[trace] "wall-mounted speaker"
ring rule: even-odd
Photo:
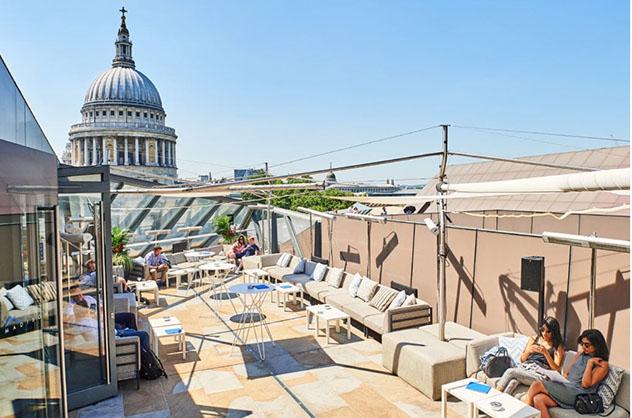
[[[533,291],[540,292],[544,285],[545,270],[544,269],[544,257],[540,256],[529,256],[525,257],[522,257],[521,270],[521,289],[529,291]]]

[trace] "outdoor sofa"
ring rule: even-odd
[[[471,341],[467,344],[466,369],[467,376],[471,376],[492,386],[499,378],[489,378],[480,369],[480,357],[491,348],[499,345],[499,336],[514,337],[524,337],[523,335],[510,332],[506,332],[483,337]],[[609,416],[611,418],[630,417],[630,375],[629,370],[625,370],[622,377],[621,383],[615,398],[615,408]],[[550,409],[551,416],[555,418],[570,417],[576,417],[578,413],[573,410],[556,407]],[[514,393],[514,397],[521,398],[527,391],[528,387],[520,384]],[[563,367],[566,368],[572,360],[576,352],[568,350],[566,353]]]
[[[414,305],[390,309],[382,312],[361,299],[350,295],[348,290],[354,274],[344,272],[340,287],[334,287],[326,281],[330,268],[328,267],[324,277],[321,281],[316,281],[310,277],[318,263],[305,261],[305,269],[303,273],[293,273],[301,259],[293,254],[288,267],[280,267],[276,265],[282,253],[245,257],[243,261],[245,269],[264,269],[274,280],[290,283],[300,288],[313,299],[319,302],[328,304],[346,313],[354,320],[370,330],[380,335],[396,330],[408,328],[432,323],[431,306],[421,299],[417,299]],[[377,293],[384,286],[379,283],[373,294]]]

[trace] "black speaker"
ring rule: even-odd
[[[540,256],[528,256],[522,258],[521,269],[521,289],[529,291],[533,291],[540,292],[544,285],[544,277],[545,273],[544,266],[544,257]]]

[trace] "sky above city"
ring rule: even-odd
[[[289,164],[281,163],[352,145],[444,123],[456,125],[567,133],[610,138],[629,138],[629,3],[625,1],[297,1],[197,1],[177,2],[136,0],[123,2],[35,1],[3,2],[0,17],[0,52],[58,156],[63,151],[71,124],[79,122],[84,95],[93,78],[111,65],[121,6],[125,5],[137,69],[147,75],[159,90],[167,116],[166,123],[177,130],[179,175],[186,178],[209,172],[215,177],[231,177],[233,168],[261,167],[268,161],[274,175],[436,151],[442,147],[440,128]],[[492,132],[453,127],[448,131],[452,150],[507,156],[519,156],[621,145],[610,141]],[[438,158],[338,173],[338,179],[375,181],[392,178],[401,183],[413,183],[436,174]]]

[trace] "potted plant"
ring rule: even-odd
[[[133,264],[132,260],[128,254],[128,251],[125,247],[129,240],[131,234],[129,230],[118,227],[112,227],[112,253],[113,274],[124,276],[124,271],[129,271],[133,268]]]
[[[213,221],[213,225],[216,231],[222,238],[222,244],[231,244],[235,242],[237,238],[237,234],[234,227],[230,224],[230,217],[226,215],[216,217]]]

